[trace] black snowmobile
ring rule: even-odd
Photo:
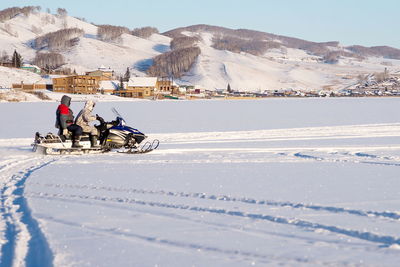
[[[96,147],[91,147],[89,136],[87,135],[82,136],[80,143],[83,148],[73,148],[71,138],[70,136],[61,136],[49,133],[43,137],[38,131],[35,135],[34,143],[32,144],[34,152],[38,151],[44,154],[50,154],[54,155],[65,154],[74,154],[105,153],[115,150],[120,153],[139,154],[148,153],[158,148],[159,144],[159,140],[155,139],[151,141],[145,141],[147,137],[145,134],[134,128],[127,126],[125,121],[119,113],[113,108],[116,117],[115,121],[107,122],[102,118],[97,115],[97,119],[101,124],[94,126],[98,129],[100,146]]]

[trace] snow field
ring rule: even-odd
[[[3,131],[0,137],[0,173],[2,188],[1,216],[10,224],[0,223],[1,261],[25,264],[53,263],[57,266],[192,266],[348,266],[397,266],[400,251],[398,172],[400,165],[400,126],[395,112],[391,112],[398,104],[398,99],[346,99],[235,101],[100,103],[94,108],[108,120],[111,115],[105,111],[114,106],[125,116],[128,123],[143,130],[152,138],[158,138],[161,142],[159,150],[143,155],[112,154],[56,157],[46,157],[30,153],[30,133],[48,127],[47,123],[53,123],[55,103],[20,103],[0,105],[1,111],[10,113],[16,109],[32,111],[24,115],[25,121],[36,119],[36,123],[21,126],[5,120],[10,129],[22,129],[11,138],[11,132]],[[51,251],[44,258],[34,257],[36,249]],[[74,101],[73,108],[77,112],[83,103]],[[20,121],[22,114],[16,113],[14,121]]]

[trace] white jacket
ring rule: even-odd
[[[91,113],[95,105],[95,104],[92,100],[88,100],[85,104],[84,108],[80,111],[76,118],[75,123],[76,124],[82,127],[84,133],[89,133],[93,135],[98,135],[97,130],[94,126],[89,125],[89,123],[96,120],[96,116],[92,115]]]

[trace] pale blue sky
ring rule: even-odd
[[[367,46],[386,45],[400,48],[400,0],[394,0],[198,0],[194,1],[190,0],[110,0],[106,1],[98,0],[0,0],[0,9],[15,6],[37,5],[42,6],[43,10],[50,8],[53,14],[59,6],[68,9],[69,15],[86,18],[88,22],[125,26],[132,29],[137,27],[148,26],[155,26],[162,32],[178,27],[196,24],[207,24],[235,28],[247,28],[277,34],[300,38],[312,41],[339,41],[345,45],[358,44]]]

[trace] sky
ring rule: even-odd
[[[48,7],[54,14],[59,7],[67,9],[69,15],[84,18],[91,23],[125,26],[131,29],[146,26],[157,27],[161,33],[175,28],[197,24],[206,24],[226,27],[234,29],[242,28],[256,30],[318,42],[337,41],[344,45],[352,45],[357,44],[367,46],[387,45],[400,48],[400,13],[400,0],[196,0],[113,0],[109,1],[97,0],[9,0],[0,0],[0,9],[16,6],[25,6],[29,5],[40,6],[44,12]]]

